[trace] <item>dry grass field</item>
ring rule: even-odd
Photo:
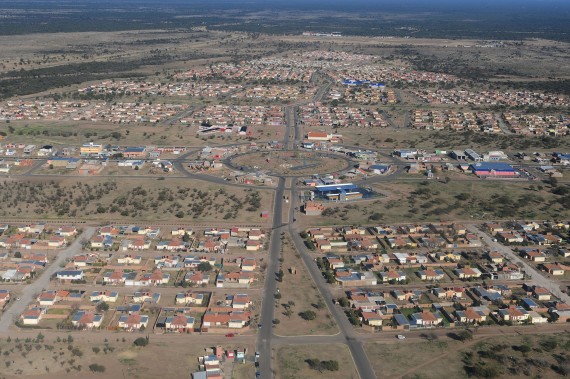
[[[475,335],[474,340],[463,343],[446,337],[432,342],[406,343],[407,342],[386,344],[378,343],[366,343],[365,347],[378,377],[398,377],[408,379],[426,379],[446,377],[460,378],[475,377],[500,378],[554,378],[563,377],[568,374],[569,368],[568,352],[570,348],[570,337],[566,333],[557,337],[536,335],[491,337],[478,339]]]
[[[0,379],[11,379],[30,376],[43,379],[49,379],[62,377],[93,378],[119,378],[123,377],[145,379],[160,377],[187,377],[189,372],[198,371],[198,357],[205,354],[205,349],[212,347],[201,343],[191,343],[188,336],[176,335],[150,336],[150,343],[145,347],[137,347],[133,345],[133,340],[146,335],[137,333],[109,334],[73,333],[71,342],[67,341],[68,335],[61,333],[47,333],[43,340],[36,341],[37,332],[23,333],[17,341],[14,336],[8,341],[6,337],[0,340],[1,357]],[[222,368],[232,378],[241,379],[251,378],[255,371],[253,362],[242,364],[223,363]],[[225,343],[221,345],[225,349],[246,348],[252,353],[254,344]],[[104,372],[92,372],[89,367],[94,364],[104,367]]]
[[[352,360],[347,346],[338,344],[320,344],[318,345],[280,346],[276,350],[276,361],[277,373],[276,377],[282,379],[296,379],[300,378],[309,379],[323,378],[332,379],[357,379],[358,375]],[[321,372],[317,370],[311,369],[306,361],[308,359],[317,359],[322,361],[331,360],[336,360],[340,369],[337,371],[326,371]]]
[[[328,335],[338,333],[338,330],[326,307],[322,298],[318,292],[314,283],[307,271],[298,253],[288,238],[284,238],[282,246],[283,251],[282,254],[283,260],[282,265],[284,273],[283,282],[278,284],[279,292],[281,297],[275,300],[277,305],[275,316],[280,322],[275,326],[275,333],[279,335],[289,336],[300,335]],[[316,316],[315,320],[307,321],[298,314],[308,310],[315,312]],[[291,272],[291,268],[295,269],[296,273]]]
[[[0,214],[5,220],[14,219],[39,218],[53,220],[81,219],[88,221],[100,221],[104,222],[135,219],[139,222],[162,222],[166,221],[183,222],[214,222],[261,223],[260,211],[271,208],[273,193],[268,191],[219,185],[197,180],[169,178],[162,180],[146,178],[107,178],[88,177],[80,179],[72,178],[56,178],[49,180],[36,178],[26,179],[6,179],[0,182]]]
[[[206,136],[198,135],[196,127],[183,125],[178,123],[173,125],[160,123],[156,125],[148,124],[126,125],[110,124],[102,122],[73,122],[43,121],[39,123],[28,121],[14,121],[9,124],[4,123],[0,124],[0,132],[5,132],[9,136],[2,143],[20,143],[40,145],[49,144],[58,147],[74,147],[79,148],[81,144],[92,141],[98,143],[114,145],[141,146],[175,146],[196,147],[226,145],[250,142],[250,137],[233,134],[214,134]],[[271,126],[255,127],[250,128],[256,141],[260,142],[283,139],[284,127]],[[8,132],[10,127],[14,127],[15,133]]]
[[[332,210],[321,216],[301,216],[302,226],[329,225],[340,225],[408,222],[412,220],[443,222],[456,220],[517,219],[565,219],[570,217],[570,210],[561,203],[562,196],[551,193],[549,187],[539,182],[486,180],[451,180],[448,184],[437,181],[408,181],[400,179],[394,182],[373,184],[372,189],[386,196],[379,199],[345,204],[335,204],[328,206]]]
[[[489,135],[484,133],[419,130],[408,128],[403,128],[403,116],[400,111],[393,112],[398,128],[363,128],[357,127],[336,129],[335,132],[342,134],[342,143],[349,146],[356,146],[360,148],[383,149],[393,150],[410,148],[425,149],[441,149],[449,151],[457,149],[462,150],[469,148],[479,151],[502,150],[507,152],[528,151],[542,151],[552,153],[556,148],[563,149],[570,144],[570,136],[548,137],[525,136],[519,135]],[[330,132],[334,129],[331,128],[319,128],[317,129]],[[304,135],[312,128],[303,128]]]

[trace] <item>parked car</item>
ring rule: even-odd
[[[230,337],[228,338],[234,337],[234,334],[233,333],[229,333],[224,336],[226,337]]]

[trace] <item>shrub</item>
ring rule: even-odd
[[[89,367],[90,370],[95,373],[101,373],[105,372],[105,366],[97,364],[93,363],[95,364],[90,364]]]
[[[132,343],[136,346],[143,347],[148,345],[149,341],[148,336],[147,338],[143,337],[139,337]]]
[[[337,371],[339,370],[339,366],[338,361],[334,360],[321,361],[317,359],[307,359],[306,362],[309,366],[311,369],[320,371],[321,372],[325,370],[330,371]]]
[[[307,310],[307,311],[302,312],[299,314],[302,319],[309,321],[313,320],[316,318],[316,314],[315,312],[311,310]]]
[[[109,310],[109,306],[106,302],[102,301],[103,302],[99,302],[96,307],[97,312],[104,312]]]

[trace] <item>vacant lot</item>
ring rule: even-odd
[[[143,379],[161,377],[187,377],[188,373],[198,370],[198,357],[206,354],[206,349],[212,346],[202,343],[189,343],[188,336],[174,335],[150,336],[149,343],[146,347],[137,347],[133,345],[135,339],[147,336],[140,333],[109,334],[75,333],[69,337],[65,334],[44,332],[45,336],[30,331],[18,339],[13,337],[9,339],[5,338],[0,339],[1,359],[0,378],[12,379],[32,375],[37,378],[50,379],[65,376],[84,378],[119,378],[123,377]],[[253,374],[253,362],[249,362],[244,365],[235,365],[225,362],[222,368],[236,378],[251,378],[248,373]],[[242,344],[222,344],[223,349],[232,349],[246,347],[251,354],[253,346]],[[103,373],[93,373],[91,368],[94,363],[103,369]]]
[[[203,222],[216,221],[261,223],[260,212],[261,204],[267,205],[272,203],[272,192],[217,185],[197,180],[171,179],[160,180],[144,178],[118,179],[86,178],[80,180],[70,178],[51,180],[32,179],[28,180],[0,180],[0,216],[7,218],[27,218],[58,219],[79,218],[87,220],[131,220],[135,217],[140,221],[194,221]]]
[[[487,151],[491,150],[522,151],[551,151],[556,148],[561,148],[570,144],[570,136],[554,137],[546,137],[514,135],[492,135],[469,131],[463,132],[418,130],[406,128],[393,129],[389,128],[347,128],[336,131],[343,134],[343,143],[349,145],[375,149],[382,148],[392,149],[403,148],[436,149],[450,150],[471,148],[476,150]],[[399,120],[398,112],[393,112],[395,119]]]
[[[279,140],[283,138],[284,128],[277,126],[249,127],[252,137],[225,133],[206,135],[199,135],[197,126],[186,126],[176,122],[172,125],[168,122],[153,124],[138,123],[129,125],[121,124],[111,124],[103,122],[87,122],[43,121],[39,122],[25,121],[13,121],[8,124],[0,123],[0,132],[6,133],[7,137],[3,142],[34,144],[39,146],[47,144],[57,147],[74,146],[78,148],[81,144],[91,141],[104,144],[136,146],[140,145],[163,146],[212,146],[228,144],[244,143],[254,138],[259,141]]]
[[[444,337],[431,342],[386,344],[376,343],[365,344],[365,348],[369,356],[382,356],[383,359],[370,359],[379,377],[401,377],[410,379],[451,377],[455,378],[478,377],[496,378],[529,377],[553,378],[567,375],[570,370],[569,364],[570,338],[566,332],[555,336],[525,335],[479,338],[464,343]]]
[[[276,333],[280,335],[311,335],[336,334],[338,330],[327,308],[312,279],[309,275],[298,253],[288,238],[284,238],[282,242],[282,254],[283,260],[282,265],[284,274],[283,282],[278,284],[280,291],[276,300],[277,306],[275,316],[280,322],[276,327]],[[307,311],[314,312],[315,316],[314,320],[304,320],[301,313]]]
[[[356,371],[348,349],[345,345],[337,344],[317,345],[291,346],[277,347],[277,359],[277,377],[283,379],[296,379],[300,378],[309,379],[315,378],[340,379],[355,379],[359,377]],[[306,361],[310,359],[316,359],[322,361],[334,360],[338,362],[338,371],[332,371],[324,370],[321,372],[311,368]]]
[[[551,218],[562,219],[570,217],[570,210],[566,206],[566,196],[553,194],[548,186],[539,182],[486,180],[452,180],[448,184],[437,181],[412,181],[400,180],[384,184],[372,184],[373,190],[387,196],[380,199],[346,204],[331,205],[322,216],[306,216],[302,218],[304,224],[311,225],[365,224],[399,222],[406,222],[411,220],[434,221],[505,219],[519,218],[538,219],[547,219]]]

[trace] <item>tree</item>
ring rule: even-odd
[[[102,301],[98,303],[96,307],[97,312],[105,312],[109,310],[109,305],[104,301]]]
[[[97,364],[96,365],[95,363],[88,366],[91,371],[95,373],[101,373],[105,372],[105,366]]]
[[[339,300],[339,305],[342,307],[347,307],[349,306],[349,302],[347,298],[345,297],[341,297]]]
[[[462,330],[458,335],[458,339],[463,342],[468,341],[466,340],[471,340],[473,339],[473,335],[471,331],[467,330]]]
[[[149,338],[147,337],[139,337],[132,343],[136,346],[141,347],[147,346],[149,342]]]
[[[550,184],[552,188],[554,188],[558,186],[558,179],[556,177],[552,176],[550,176],[549,180],[549,184]]]
[[[381,220],[383,216],[381,216],[383,215],[377,212],[376,212],[374,213],[370,216],[369,215],[369,220],[376,221],[377,221]]]
[[[315,312],[311,310],[307,310],[307,311],[302,312],[299,314],[302,319],[309,321],[313,320],[316,318],[316,314]]]
[[[325,370],[332,371],[337,371],[339,370],[339,366],[338,361],[334,360],[321,361],[317,359],[307,359],[305,362],[308,364],[311,369],[320,371],[321,372]]]
[[[213,268],[211,264],[209,262],[205,261],[204,262],[200,262],[200,263],[197,268],[198,268],[199,271],[204,272],[208,272],[212,270]]]
[[[185,242],[189,242],[190,238],[190,235],[186,232],[185,232],[182,238],[182,241]]]

